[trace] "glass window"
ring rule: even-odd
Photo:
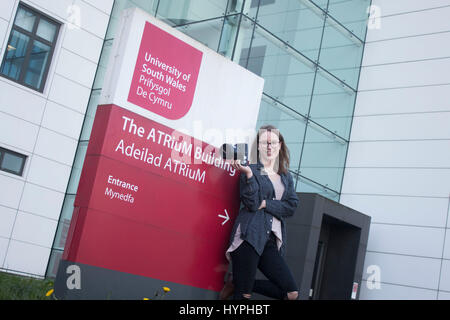
[[[317,14],[300,1],[277,1],[272,4],[260,7],[257,18],[257,23],[279,38],[312,60],[317,60],[321,41],[324,23],[324,16]]]
[[[348,141],[349,138],[351,125],[356,94],[353,90],[325,71],[319,69],[316,78],[309,117],[317,123]]]
[[[328,0],[312,0],[312,2],[316,4],[318,6],[324,10],[326,10],[328,5]],[[341,1],[343,0],[339,0]]]
[[[165,0],[158,3],[157,16],[169,24],[174,26],[186,24],[197,21],[220,17],[224,16],[227,9],[227,1],[219,0],[212,0],[208,1],[200,0]]]
[[[56,278],[60,261],[62,260],[63,250],[58,250],[54,249],[56,250],[52,250],[50,255],[49,262],[47,268],[46,277],[51,278]]]
[[[17,31],[13,30],[11,34],[10,40],[7,47],[7,50],[4,57],[4,61],[1,68],[1,73],[7,77],[13,80],[18,81],[20,76],[26,55],[27,50],[30,38],[27,36]]]
[[[37,30],[37,35],[42,38],[50,42],[53,42],[57,30],[57,26],[56,24],[44,19],[41,19]]]
[[[0,170],[21,176],[23,172],[24,167],[27,156],[18,153],[4,148],[0,148]]]
[[[155,15],[158,6],[159,0],[115,0],[112,12],[110,18],[109,24],[107,32],[105,39],[114,39],[120,22],[120,16],[124,10],[133,7],[137,7],[151,14],[151,15]]]
[[[239,23],[240,15],[232,15],[224,18],[225,19],[223,27],[219,45],[218,52],[224,56],[231,59],[232,58],[233,50],[235,43],[236,37],[238,34],[238,27]],[[242,29],[245,30],[243,25],[248,19],[242,16]]]
[[[253,40],[253,35],[255,28],[255,24],[252,20],[242,14],[241,17],[240,26],[238,22],[235,26],[236,30],[233,32],[237,32],[237,37],[236,42],[230,50],[233,50],[232,60],[237,63],[244,67],[247,67],[248,57],[248,50]],[[239,28],[238,33],[237,28]]]
[[[41,92],[43,91],[54,48],[56,43],[56,36],[61,26],[46,16],[31,9],[21,4],[18,9],[11,32],[6,50],[0,69],[0,74],[9,79]]]
[[[17,13],[16,17],[14,21],[14,25],[25,30],[26,31],[31,32],[33,31],[36,19],[36,15],[32,12],[26,8],[22,7],[19,7]]]
[[[67,238],[68,233],[70,226],[70,222],[73,214],[74,206],[75,195],[67,195],[64,201],[62,209],[54,242],[53,248],[56,249],[64,250],[65,245]]]
[[[306,178],[302,177],[301,177],[297,180],[296,191],[299,192],[312,193],[316,193],[329,199],[334,201],[339,202],[339,195],[338,193],[334,191],[324,187]]]
[[[25,83],[32,87],[39,88],[41,85],[44,73],[45,67],[47,63],[51,48],[51,47],[38,41],[34,41],[31,53],[29,60],[29,65],[27,71],[25,75]]]
[[[100,99],[101,89],[97,89],[92,91],[85,117],[81,135],[80,137],[80,141],[88,141],[90,137],[95,117],[96,112],[99,104]],[[82,148],[79,144],[78,149]],[[84,157],[83,155],[83,159],[84,161]],[[77,163],[77,161],[74,162]]]
[[[338,138],[329,132],[310,122],[307,129],[301,161],[299,174],[327,188],[338,192],[340,191],[348,142]]]
[[[228,14],[233,14],[242,12],[243,8],[243,5],[248,5],[249,1],[241,0],[228,0],[227,13]]]
[[[353,88],[356,89],[359,77],[359,74],[363,51],[363,42],[351,34],[333,19],[327,18],[320,55],[320,65]]]
[[[69,194],[76,194],[78,188],[78,184],[80,179],[85,158],[86,157],[88,141],[83,141],[78,144],[78,148],[75,157],[74,162],[72,168],[71,176],[69,182],[66,193]]]
[[[107,40],[104,42],[102,51],[98,66],[96,75],[93,87],[93,90],[101,89],[103,86],[104,81],[107,69],[111,51],[112,51],[113,44],[113,40],[111,39],[112,40]]]
[[[306,115],[308,112],[314,79],[315,69],[312,63],[302,55],[286,46],[262,28],[256,26],[251,48],[246,56],[242,54],[240,64],[252,70],[261,70],[258,74],[265,79],[264,92],[270,96],[288,106],[302,115]]]
[[[197,22],[180,27],[179,30],[213,50],[217,51],[219,44],[222,29],[224,22],[224,18],[219,18],[217,19]]]
[[[333,17],[354,34],[360,39],[364,41],[365,37],[367,23],[369,12],[368,14],[368,9],[371,3],[371,0],[330,0],[328,8],[329,15]]]

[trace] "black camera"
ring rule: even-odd
[[[230,144],[223,144],[221,148],[222,152],[222,158],[225,160],[240,160],[241,165],[246,166],[249,164],[248,155],[248,145],[244,143],[239,143],[234,145]]]

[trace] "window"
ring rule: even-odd
[[[257,7],[258,5],[263,6],[275,3],[275,0],[252,0],[251,4],[251,8]]]
[[[38,91],[43,92],[44,87],[55,46],[60,26],[60,24],[45,15],[34,10],[27,6],[20,4],[16,15],[0,70],[1,75],[11,80]]]
[[[0,170],[21,176],[23,172],[24,167],[27,156],[18,153],[7,149],[3,148],[0,147]]]

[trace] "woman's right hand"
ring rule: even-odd
[[[250,167],[251,166],[243,166],[240,164],[240,160],[231,160],[231,165],[235,170],[239,170],[240,172],[245,173],[248,179],[250,179],[253,175],[252,171]]]

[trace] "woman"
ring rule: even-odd
[[[232,162],[233,168],[240,171],[240,188],[241,208],[232,230],[230,241],[230,246],[226,254],[229,260],[231,257],[233,280],[227,281],[220,295],[220,299],[226,299],[234,291],[234,299],[250,299],[253,291],[273,298],[295,300],[298,296],[298,291],[296,283],[283,257],[286,243],[286,227],[283,219],[293,215],[298,204],[298,198],[295,191],[292,177],[288,171],[289,165],[289,153],[283,137],[274,126],[267,125],[260,128],[256,137],[257,163],[243,166],[237,161]],[[258,267],[268,280],[254,280]]]

